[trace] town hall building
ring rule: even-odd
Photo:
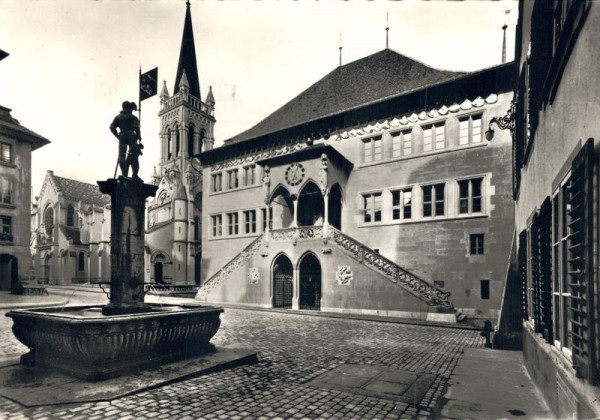
[[[504,115],[511,105],[513,65],[509,63],[470,73],[441,71],[387,48],[379,52],[337,68],[249,130],[225,141],[224,146],[202,151],[202,274],[197,299],[203,302],[322,311],[447,320],[454,320],[454,311],[472,316],[497,318],[508,270],[514,219],[511,170],[512,157],[510,132],[498,132],[492,141],[487,141],[484,134],[492,118]]]

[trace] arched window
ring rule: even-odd
[[[80,252],[78,256],[78,271],[84,271],[85,267],[85,257],[83,252]]]
[[[170,127],[167,131],[167,158],[168,160],[171,159],[172,155],[172,145],[171,134],[171,130]]]
[[[188,128],[188,137],[187,142],[188,158],[194,157],[192,156],[196,153],[194,153],[194,125],[190,124]]]
[[[199,135],[198,148],[198,152],[199,154],[202,150],[203,145],[204,141],[206,135],[205,130],[200,130]]]
[[[52,207],[47,207],[47,208],[44,214],[44,218],[43,220],[45,231],[49,238],[52,238],[54,225],[54,212]]]
[[[180,130],[178,126],[175,126],[174,128],[175,134],[174,132],[175,142],[175,155],[176,157],[179,156],[180,152]]]
[[[69,205],[67,209],[67,218],[66,222],[67,226],[74,226],[74,209],[72,205]]]

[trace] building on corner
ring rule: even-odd
[[[521,314],[521,322],[515,332],[522,333],[524,359],[529,372],[549,403],[557,418],[599,418],[600,346],[598,299],[600,289],[597,269],[600,225],[598,218],[598,157],[600,125],[597,115],[600,111],[600,40],[597,29],[600,24],[600,3],[592,1],[579,0],[575,1],[520,1],[519,6],[519,20],[517,28],[516,63],[518,67],[514,122],[514,194],[516,202],[516,229],[518,240],[517,264],[518,272],[513,292],[516,297],[503,311]]]
[[[47,139],[22,126],[16,119],[12,117],[10,109],[0,106],[0,291],[15,290],[18,282],[29,279],[32,275],[31,271],[33,267],[30,249],[31,174],[31,152],[50,143]]]

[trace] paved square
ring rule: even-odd
[[[429,418],[433,408],[441,398],[444,388],[464,348],[482,347],[483,341],[478,331],[321,317],[282,313],[227,309],[222,316],[222,327],[212,341],[216,346],[234,345],[257,350],[261,362],[175,383],[141,393],[106,402],[53,405],[27,408],[7,399],[0,398],[0,419],[78,419],[85,420],[108,419],[261,419],[280,418],[313,419],[341,418],[348,419]],[[397,370],[418,375],[433,375],[434,379],[417,405],[391,399],[307,385],[315,378],[342,365],[363,366],[350,372],[359,377],[373,368],[390,368],[376,380],[391,383],[399,393],[401,384],[410,386],[410,376],[393,372]],[[10,330],[11,322],[0,312],[0,354],[5,356],[23,353],[27,349],[17,343]],[[379,392],[386,391],[388,384],[376,382],[371,385]],[[71,304],[79,303],[73,299]]]
[[[413,406],[418,406],[427,391],[435,379],[435,375],[427,374],[419,374],[403,370],[367,365],[342,364],[307,383],[312,386],[342,391],[407,403]]]

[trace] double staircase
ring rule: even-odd
[[[228,278],[230,274],[244,264],[260,251],[267,252],[267,248],[270,242],[308,240],[321,238],[329,243],[334,244],[341,250],[358,262],[380,274],[399,287],[430,305],[447,309],[451,311],[453,307],[449,300],[450,293],[442,291],[413,273],[412,273],[353,238],[330,226],[311,226],[307,227],[273,230],[267,234],[263,234],[258,237],[214,275],[205,282],[198,291],[197,299],[206,301],[209,292]]]

